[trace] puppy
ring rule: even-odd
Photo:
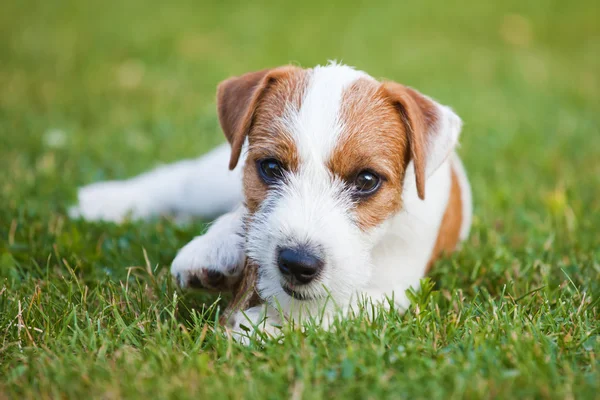
[[[266,319],[265,329],[274,332],[282,317],[298,321],[303,316],[325,316],[324,325],[337,309],[347,313],[364,300],[389,306],[391,298],[399,310],[410,305],[405,290],[416,287],[439,255],[453,251],[468,235],[472,217],[471,190],[463,167],[455,151],[462,124],[460,118],[450,109],[408,87],[389,81],[379,82],[367,74],[344,65],[332,63],[310,69],[288,66],[263,70],[228,79],[217,87],[217,106],[221,126],[229,143],[198,159],[165,166],[126,181],[98,183],[79,189],[79,203],[71,213],[85,218],[119,221],[128,216],[142,218],[171,212],[209,217],[222,214],[203,235],[196,238],[179,251],[170,271],[182,288],[202,288],[222,291],[231,290],[239,280],[247,258],[259,267],[257,289],[266,305],[252,308],[229,321],[235,330],[247,317],[254,325]]]

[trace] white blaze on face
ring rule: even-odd
[[[309,165],[315,163],[325,168],[326,164],[330,157],[333,149],[344,129],[343,123],[340,119],[343,92],[360,78],[371,78],[363,72],[355,70],[347,66],[331,64],[324,67],[316,67],[311,71],[308,86],[299,111],[288,121],[288,129],[294,136],[301,162]]]
[[[342,181],[334,177],[327,167],[330,157],[344,129],[343,123],[340,119],[341,102],[344,91],[360,78],[373,79],[364,73],[345,66],[332,64],[309,71],[308,85],[299,109],[288,108],[281,121],[285,124],[287,133],[293,137],[297,149],[299,162],[298,169],[277,189],[270,190],[248,227],[247,254],[261,266],[258,288],[263,298],[288,310],[292,301],[299,303],[284,292],[281,285],[283,281],[277,265],[277,252],[279,248],[305,246],[317,254],[325,263],[320,275],[307,285],[296,287],[296,291],[307,297],[318,300],[303,302],[305,306],[322,306],[328,296],[338,305],[346,303],[352,294],[366,285],[371,273],[369,253],[372,245],[369,235],[358,228],[352,215],[352,202]]]

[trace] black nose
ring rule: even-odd
[[[306,284],[313,280],[319,273],[323,265],[323,261],[305,249],[300,249],[284,248],[279,251],[278,260],[278,266],[280,271],[286,278],[296,284]]]

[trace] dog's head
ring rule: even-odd
[[[387,229],[387,221],[402,209],[404,187],[411,186],[422,200],[425,195],[425,181],[445,160],[457,142],[461,124],[460,119],[449,109],[405,86],[392,82],[379,82],[366,74],[343,65],[331,64],[311,69],[288,66],[259,71],[226,80],[218,87],[218,113],[223,130],[232,147],[230,169],[234,169],[246,142],[248,152],[244,169],[244,195],[249,214],[247,225],[247,255],[260,266],[258,289],[267,301],[285,306],[292,300],[317,303],[330,295],[334,300],[344,301],[367,283],[371,274],[370,252]]]

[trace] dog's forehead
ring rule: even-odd
[[[295,87],[303,92],[299,103],[295,102],[288,103],[282,118],[286,133],[293,139],[300,160],[304,162],[327,162],[344,131],[348,121],[344,119],[344,107],[348,100],[348,93],[357,82],[369,82],[372,87],[378,87],[378,82],[367,74],[348,66],[336,64],[330,64],[326,66],[318,66],[305,72],[303,79],[303,84]]]

